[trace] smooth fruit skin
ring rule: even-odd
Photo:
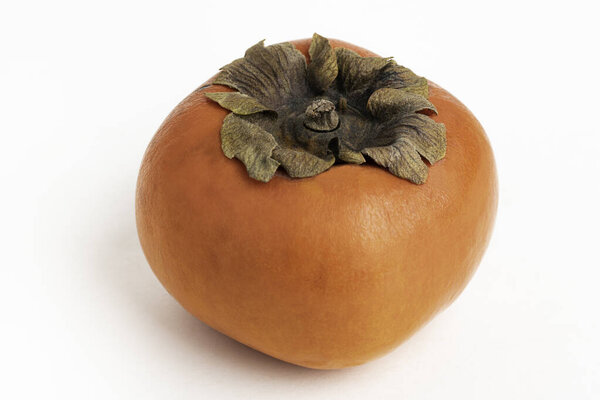
[[[136,199],[136,216],[140,240],[149,264],[162,284],[189,312],[217,330],[253,348],[287,362],[318,369],[335,369],[361,364],[391,351],[457,297],[474,273],[488,243],[496,211],[498,191],[495,165],[491,147],[481,125],[464,105],[439,86],[430,83],[430,98],[440,113],[434,119],[447,125],[447,156],[431,167],[426,184],[416,185],[396,177],[382,168],[368,165],[339,165],[313,178],[291,179],[280,172],[267,184],[250,179],[241,161],[227,159],[221,151],[219,131],[227,111],[204,97],[203,92],[228,90],[220,85],[197,90],[180,103],[161,126],[147,149],[140,171]],[[333,46],[349,47],[364,56],[375,56],[364,49],[336,40],[330,40]],[[311,40],[291,42],[306,55]]]

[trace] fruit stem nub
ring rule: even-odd
[[[304,125],[309,129],[320,132],[326,132],[334,130],[339,126],[339,117],[336,111],[335,106],[331,101],[324,99],[316,99],[306,108],[305,115]]]

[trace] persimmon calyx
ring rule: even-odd
[[[424,160],[432,164],[444,158],[446,150],[446,133],[444,125],[436,122],[425,113],[438,113],[435,107],[428,99],[428,84],[426,79],[416,75],[390,58],[374,57],[362,57],[353,51],[345,48],[332,48],[328,39],[314,33],[309,50],[310,61],[308,65],[303,54],[290,43],[282,43],[265,47],[262,41],[248,49],[243,57],[223,67],[214,82],[237,90],[239,92],[211,92],[204,95],[232,112],[225,119],[221,132],[221,143],[225,156],[243,161],[251,178],[267,183],[280,165],[290,176],[296,178],[313,176],[328,170],[335,162],[363,164],[366,156],[395,175],[417,184],[425,183],[428,173],[428,167]]]

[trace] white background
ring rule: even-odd
[[[598,186],[600,171],[598,11],[595,1],[494,2],[416,1],[411,2],[343,1],[241,2],[223,0],[203,2],[32,2],[2,2],[0,8],[0,219],[0,399],[77,399],[600,399],[599,288],[600,284]],[[255,42],[266,37],[268,44],[310,36],[315,31],[325,36],[343,39],[395,59],[450,90],[472,110],[487,130],[497,158],[500,186],[500,205],[493,239],[479,270],[461,298],[397,350],[364,366],[338,371],[317,371],[289,365],[244,347],[191,317],[168,295],[151,273],[138,243],[134,220],[134,187],[144,149],[166,114],[186,95]]]

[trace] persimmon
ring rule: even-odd
[[[259,43],[182,101],[167,118],[150,143],[141,165],[136,196],[136,216],[140,241],[149,264],[164,287],[189,312],[217,330],[250,347],[290,363],[318,369],[335,369],[361,364],[394,349],[459,295],[477,268],[490,237],[497,205],[497,181],[493,153],[483,128],[469,110],[447,91],[389,60],[352,44],[315,37],[267,47]]]

